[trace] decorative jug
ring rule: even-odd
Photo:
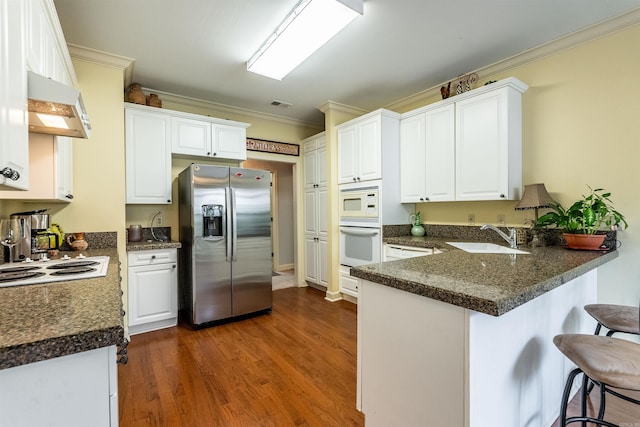
[[[413,214],[409,217],[411,224],[412,222],[411,235],[418,237],[421,237],[425,235],[425,230],[421,222],[420,212],[419,211],[415,213],[417,214]]]
[[[72,249],[76,251],[82,251],[87,249],[88,243],[84,239],[84,232],[80,232],[76,233],[72,233],[67,236],[66,239],[67,242]]]

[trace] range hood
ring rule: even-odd
[[[32,72],[28,70],[28,96],[29,130],[31,132],[79,138],[89,138],[91,127],[82,99],[80,91],[75,88],[53,80]]]

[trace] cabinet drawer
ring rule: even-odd
[[[339,271],[339,282],[340,292],[357,298],[358,296],[359,279],[355,277],[350,276],[350,268],[345,266],[341,265]]]
[[[136,266],[157,264],[168,263],[177,261],[177,249],[159,249],[157,250],[153,250],[133,251],[128,253],[128,267]]]

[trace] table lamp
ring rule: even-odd
[[[524,193],[519,203],[515,206],[515,210],[524,210],[535,209],[535,218],[534,227],[538,220],[538,209],[548,207],[552,204],[556,203],[548,193],[543,183],[533,184],[525,185]]]

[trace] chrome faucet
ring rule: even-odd
[[[509,236],[502,231],[496,227],[490,224],[483,224],[480,229],[483,230],[489,229],[493,230],[499,234],[504,240],[508,242],[511,248],[515,249],[517,248],[516,229],[512,228],[506,227],[509,232]]]

